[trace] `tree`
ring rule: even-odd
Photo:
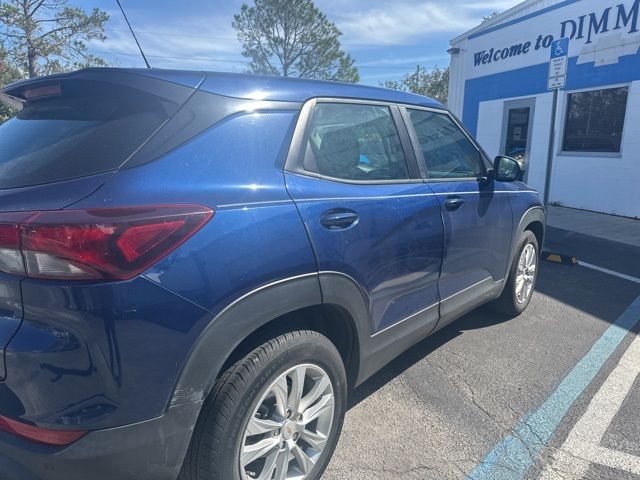
[[[386,81],[381,84],[382,87],[415,93],[421,95],[430,97],[446,105],[448,97],[449,74],[450,68],[441,69],[436,67],[430,71],[418,65],[413,73],[407,74],[399,81]]]
[[[251,59],[250,72],[280,76],[338,80],[353,82],[359,81],[359,74],[352,57],[341,50],[339,39],[342,34],[310,0],[254,0],[254,6],[242,5],[240,13],[234,16],[233,26],[243,47],[242,55]]]
[[[105,40],[104,25],[110,17],[107,13],[96,8],[88,15],[81,8],[68,6],[68,0],[7,0],[0,3],[0,35],[4,38],[6,47],[13,64],[24,76],[32,77],[91,66],[101,66],[105,64],[103,60],[89,53],[85,42],[95,39]]]
[[[20,79],[20,74],[11,64],[8,60],[8,56],[3,44],[0,42],[0,89],[7,85]],[[1,103],[0,104],[0,124],[10,118],[15,112],[9,107]]]

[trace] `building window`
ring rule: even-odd
[[[563,146],[563,151],[572,152],[620,153],[629,88],[625,87],[607,89],[569,94],[566,123]]]

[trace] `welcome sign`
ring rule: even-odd
[[[504,69],[509,65],[495,65],[507,62],[518,64],[525,62],[530,64],[540,58],[540,63],[548,60],[548,50],[555,39],[566,37],[572,39],[572,49],[580,48],[571,55],[579,55],[578,63],[594,62],[596,66],[617,63],[621,56],[637,54],[640,49],[640,0],[633,0],[622,3],[615,2],[599,1],[581,1],[565,7],[552,10],[541,15],[502,28],[498,26],[495,31],[484,34],[480,32],[477,37],[469,39],[469,47],[472,51],[472,68],[486,74],[485,70]],[[528,30],[533,30],[530,26],[552,25],[557,24],[556,31],[542,33]],[[515,42],[505,43],[510,37],[521,37]],[[590,3],[596,8],[591,11],[585,9]],[[522,57],[537,57],[528,60]],[[525,33],[531,36],[525,38]],[[568,16],[568,10],[572,15]]]

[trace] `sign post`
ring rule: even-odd
[[[553,91],[553,101],[548,155],[546,173],[544,195],[544,206],[548,207],[552,174],[553,160],[555,150],[556,124],[559,90],[565,87],[566,83],[568,68],[568,57],[570,38],[562,38],[553,42],[551,46],[551,50],[548,79],[547,81],[548,89]]]

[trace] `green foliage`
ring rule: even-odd
[[[251,59],[250,68],[251,72],[289,77],[296,77],[335,80],[354,82],[359,81],[359,75],[353,58],[342,50],[339,40],[341,33],[314,4],[311,0],[254,0],[254,7],[243,3],[240,13],[235,15],[233,24],[243,48],[243,55]]]
[[[11,65],[7,60],[7,53],[3,45],[0,42],[0,88],[16,81],[20,79],[20,73],[14,68]],[[0,124],[12,116],[15,112],[10,108],[1,103],[0,104]]]
[[[441,69],[436,67],[430,71],[417,65],[415,72],[406,75],[399,81],[386,81],[381,84],[382,87],[415,93],[432,98],[444,104],[447,104],[448,94],[449,78],[450,68]]]
[[[23,76],[33,77],[91,66],[100,66],[106,64],[103,60],[89,53],[85,42],[95,39],[105,40],[104,25],[110,17],[107,13],[96,8],[88,15],[82,9],[68,5],[68,0],[5,0],[0,3],[0,38],[2,38],[13,67]]]

